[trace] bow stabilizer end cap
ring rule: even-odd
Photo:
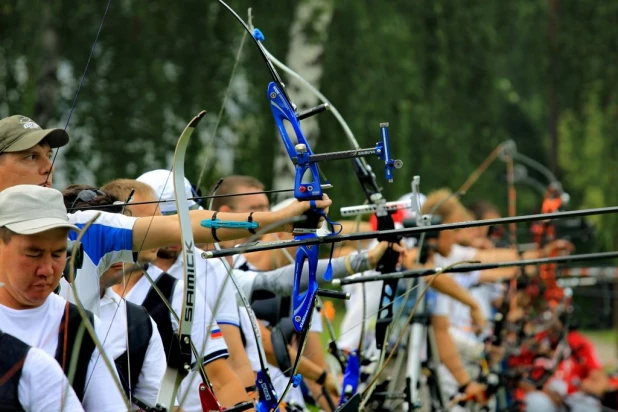
[[[302,380],[302,375],[300,374],[296,374],[292,379],[292,386],[295,388],[297,388],[300,384]]]
[[[257,28],[254,28],[253,33],[253,38],[259,42],[263,42],[265,41],[265,37],[261,31]]]

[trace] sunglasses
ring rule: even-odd
[[[86,189],[81,191],[77,194],[76,198],[73,202],[70,209],[74,209],[76,202],[81,201],[87,203],[91,202],[93,200],[98,197],[103,196],[107,196],[107,194],[97,189]]]

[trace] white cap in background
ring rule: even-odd
[[[173,177],[173,172],[163,169],[157,169],[143,174],[135,179],[152,187],[158,200],[166,200],[167,202],[160,203],[160,209],[162,214],[177,213],[175,199]],[[188,198],[196,197],[190,182],[185,176],[184,181],[184,195]],[[190,210],[197,209],[203,210],[194,200],[188,200]]]

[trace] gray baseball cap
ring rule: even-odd
[[[79,228],[69,222],[62,194],[59,190],[33,185],[17,185],[0,192],[0,227],[5,227],[18,234],[27,235],[35,234],[57,228],[68,228],[78,232]]]
[[[62,129],[43,129],[36,123],[29,118],[21,115],[15,115],[0,120],[0,153],[5,152],[15,152],[30,149],[45,139],[48,144],[53,148],[57,148],[66,145],[69,141],[69,135]]]

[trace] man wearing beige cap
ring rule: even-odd
[[[115,371],[109,371],[100,359],[100,353],[87,333],[81,342],[76,342],[77,331],[82,321],[75,305],[67,303],[62,297],[52,293],[57,287],[65,265],[67,253],[67,238],[70,231],[79,231],[78,227],[69,222],[61,193],[53,189],[30,185],[19,185],[0,191],[0,282],[4,284],[0,289],[0,329],[33,347],[41,349],[56,359],[67,373],[71,365],[74,352],[78,353],[76,373],[72,386],[86,411],[114,411],[127,410],[124,401],[114,382]],[[101,340],[105,336],[97,318],[88,314]],[[39,396],[47,396],[42,391]],[[59,391],[63,388],[54,388]]]
[[[69,135],[62,129],[43,129],[36,123],[26,116],[16,115],[0,120],[0,180],[0,190],[19,184],[31,184],[50,187],[52,182],[51,177],[52,167],[51,154],[53,149],[66,145],[69,141]]]
[[[133,252],[167,246],[181,243],[180,229],[177,216],[161,216],[141,218],[133,218],[114,214],[102,213],[83,240],[85,254],[83,266],[76,278],[76,285],[79,296],[85,307],[97,314],[99,309],[99,277],[115,262],[133,263]],[[26,184],[51,187],[53,167],[51,159],[51,149],[62,146],[68,143],[69,138],[65,131],[58,129],[42,129],[32,120],[24,116],[17,115],[0,120],[0,192],[15,185]],[[261,227],[273,225],[272,231],[292,230],[291,224],[275,228],[274,223],[301,215],[310,207],[309,202],[297,202],[278,212],[261,212],[253,214],[252,219]],[[202,220],[212,220],[213,211],[194,210],[190,212],[196,243],[212,243],[214,239],[212,231],[201,226]],[[218,229],[216,235],[222,240],[245,239],[249,233],[244,229]],[[81,228],[93,217],[96,211],[84,211],[69,214],[70,222]],[[219,213],[218,218],[222,220],[247,221],[249,213]],[[318,208],[327,208],[332,202],[326,198],[315,203]],[[64,296],[74,299],[64,291]]]

